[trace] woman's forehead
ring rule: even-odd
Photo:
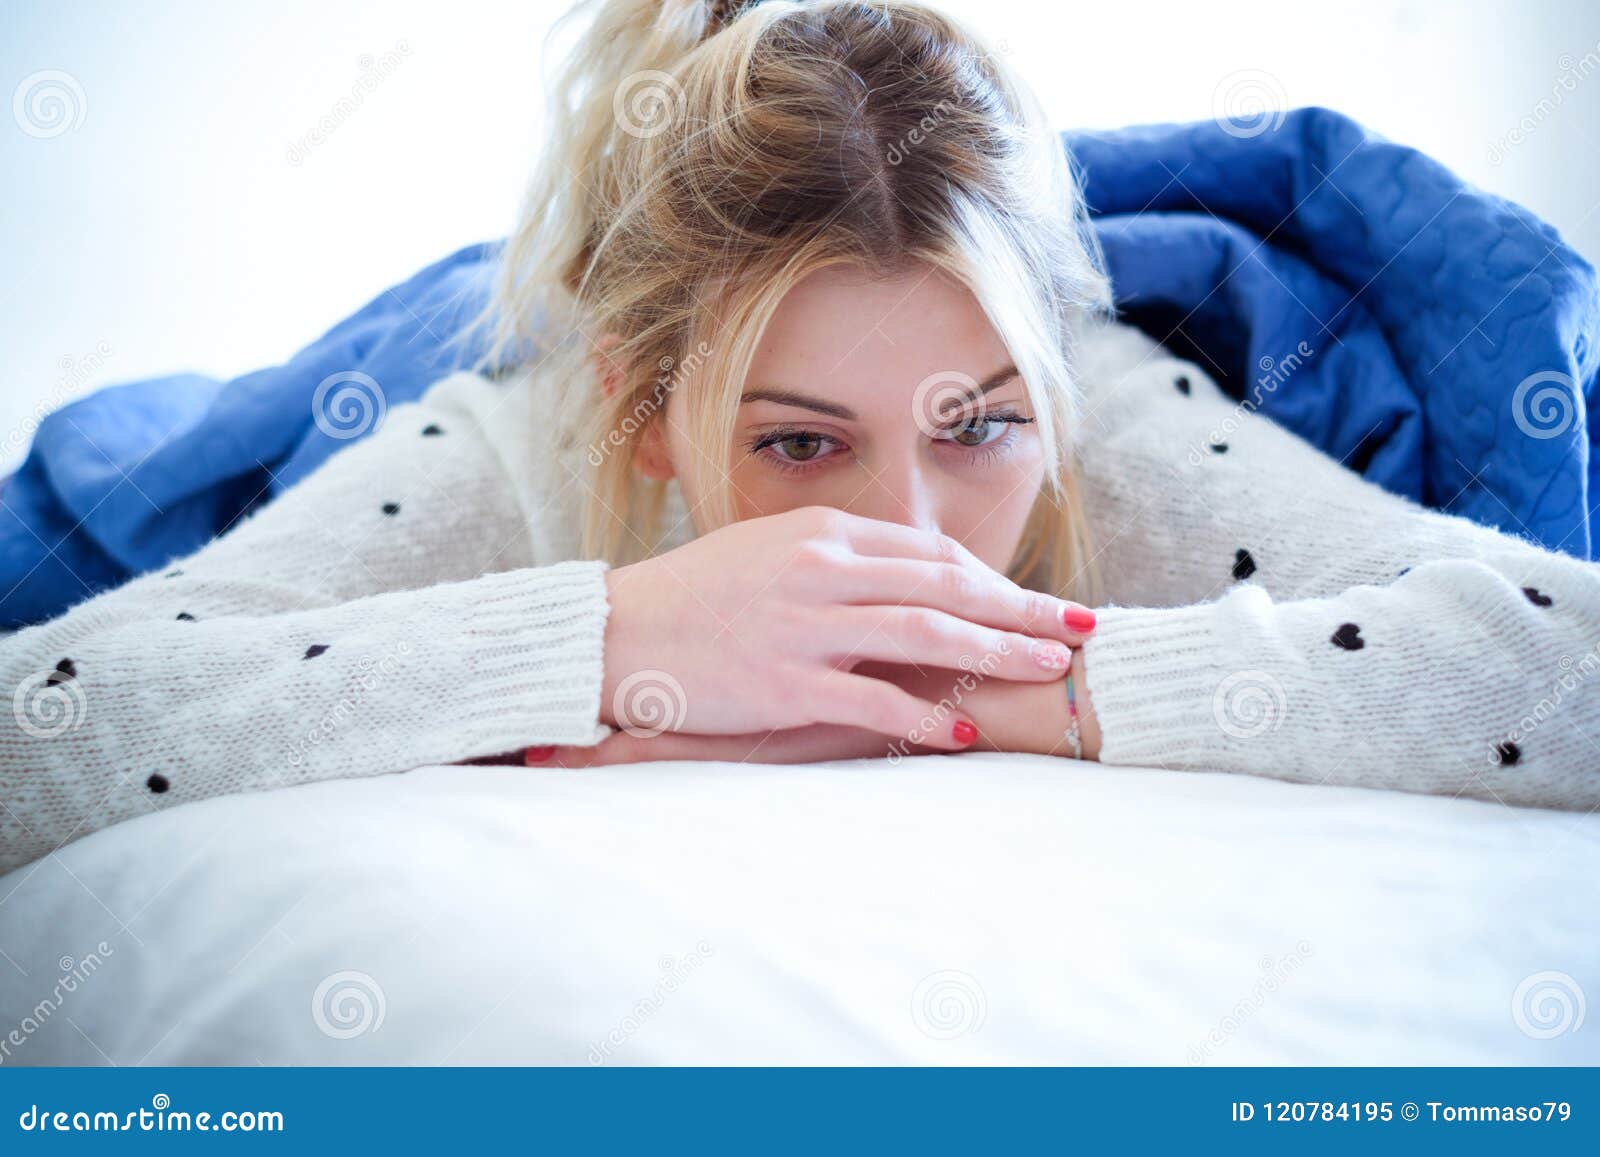
[[[873,394],[909,392],[930,374],[953,371],[979,378],[1007,362],[1007,351],[969,288],[942,271],[926,266],[887,277],[869,278],[845,266],[819,270],[799,282],[780,302],[759,343],[746,385],[768,388],[797,388],[818,395],[833,391],[859,399],[870,385]]]

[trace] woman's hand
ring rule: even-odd
[[[1062,678],[1075,646],[1093,626],[1093,613],[1080,606],[1024,589],[983,564],[951,538],[826,507],[807,507],[723,526],[673,551],[607,573],[609,599],[601,719],[639,738],[674,730],[708,736],[742,736],[820,725],[854,729],[940,751],[966,748],[979,738],[970,715],[960,710],[938,713],[938,730],[921,735],[922,720],[936,716],[935,702],[891,681],[859,672],[862,663],[985,671],[985,680],[1050,684]]]
[[[635,763],[681,760],[776,764],[808,763],[855,758],[897,758],[907,755],[938,753],[938,749],[900,742],[865,729],[828,724],[817,724],[783,730],[733,735],[703,735],[680,732],[668,732],[652,736],[619,731],[593,746],[545,746],[525,748],[522,761],[528,766],[555,767],[573,769]]]
[[[1023,683],[985,680],[979,672],[917,671],[868,663],[858,668],[858,673],[885,678],[918,695],[934,700],[934,714],[919,723],[918,731],[896,740],[852,726],[818,725],[740,735],[700,735],[678,732],[652,736],[618,732],[594,746],[535,747],[526,749],[524,760],[530,766],[588,767],[653,761],[686,760],[768,763],[798,763],[855,758],[891,758],[930,753],[939,750],[919,742],[920,733],[939,730],[939,721],[966,711],[977,721],[982,749],[1066,756],[1068,749],[1063,737],[1069,720],[1064,690],[1058,683]],[[1081,651],[1074,654],[1073,675],[1076,684],[1083,760],[1098,759],[1100,736]]]

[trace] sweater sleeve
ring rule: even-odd
[[[1101,759],[1106,763],[1249,773],[1289,780],[1475,797],[1515,805],[1584,809],[1600,806],[1600,567],[1393,496],[1254,411],[1264,390],[1290,390],[1304,347],[1254,384],[1242,403],[1226,397],[1199,366],[1173,357],[1137,331],[1116,325],[1089,341],[1085,358],[1086,410],[1078,448],[1098,563],[1113,599],[1085,650],[1086,677],[1102,732]]]
[[[0,640],[0,668],[15,716],[0,731],[0,871],[17,867],[97,828],[190,800],[330,778],[364,776],[503,753],[535,743],[591,744],[610,730],[598,722],[606,600],[603,563],[541,558],[540,510],[528,510],[489,432],[507,387],[461,373],[438,382],[421,399],[391,407],[378,430],[338,452],[289,490],[189,557],[83,602],[58,618]]]

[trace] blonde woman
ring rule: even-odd
[[[521,226],[505,250],[493,362],[392,408],[380,429],[196,554],[4,641],[4,683],[18,689],[17,726],[0,730],[0,866],[16,867],[100,826],[214,794],[498,757],[551,766],[671,758],[783,761],[995,749],[1592,809],[1600,798],[1600,695],[1581,685],[1532,719],[1563,674],[1589,674],[1600,618],[1597,569],[1388,495],[1264,419],[1231,405],[1204,372],[1108,317],[1110,296],[1067,159],[1023,84],[971,34],[930,8],[906,1],[605,0],[576,10],[585,32],[553,90],[556,122]]]

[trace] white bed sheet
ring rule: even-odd
[[[0,1064],[1190,1063],[1600,1063],[1600,1032],[1581,1021],[1600,986],[1600,817],[1391,793],[1292,785],[1247,777],[1108,768],[1031,756],[970,755],[778,768],[683,762],[576,772],[454,766],[225,798],[170,809],[90,836],[0,881]]]

